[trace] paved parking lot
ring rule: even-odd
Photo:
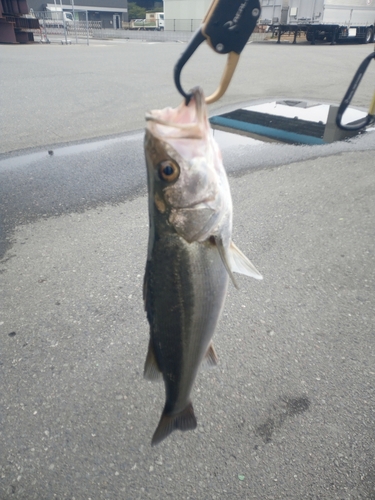
[[[200,373],[192,395],[199,426],[193,433],[175,433],[154,449],[149,444],[163,405],[163,386],[144,381],[141,376],[148,343],[148,327],[142,303],[142,284],[148,233],[146,182],[141,133],[129,132],[143,127],[145,110],[181,102],[172,84],[172,67],[183,46],[179,44],[105,42],[84,46],[4,46],[0,50],[1,78],[0,236],[0,340],[0,500],[131,500],[136,499],[375,500],[374,380],[375,350],[373,294],[375,287],[374,225],[375,211],[374,132],[345,143],[312,147],[274,144],[230,145],[223,149],[234,204],[234,241],[264,275],[262,283],[239,276],[240,290],[229,289],[226,306],[214,340],[220,361],[217,369]],[[227,108],[256,99],[280,96],[338,102],[360,61],[369,51],[369,46],[250,45],[240,60],[240,67],[224,99],[210,109]],[[209,91],[215,88],[225,60],[203,47],[183,73],[184,85],[200,84]],[[366,107],[373,91],[373,69],[358,96],[358,105]],[[84,140],[115,134],[115,140],[88,143]],[[76,146],[54,147],[72,141]]]
[[[145,110],[177,105],[181,99],[173,84],[173,66],[186,44],[177,42],[153,43],[117,40],[93,42],[89,45],[51,45],[2,46],[0,54],[1,84],[0,106],[2,111],[0,153],[48,145],[101,137],[143,128]],[[275,97],[306,98],[339,103],[358,65],[371,49],[369,45],[327,45],[252,43],[243,51],[237,71],[226,95],[217,103],[210,106],[211,113],[226,105],[231,106],[257,99]],[[199,84],[209,93],[216,90],[227,58],[216,54],[204,44],[196,53],[182,72],[182,84],[187,89]],[[358,94],[357,104],[367,108],[372,95],[375,69],[371,68]]]

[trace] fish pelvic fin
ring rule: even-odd
[[[232,241],[229,249],[230,259],[230,266],[232,271],[252,277],[259,280],[263,280],[263,277],[255,267],[250,261],[239,249]]]
[[[158,381],[162,380],[162,374],[157,362],[154,350],[152,343],[150,338],[148,350],[144,367],[144,379],[151,381]]]
[[[211,342],[208,349],[204,359],[203,360],[202,364],[202,368],[208,368],[215,367],[218,363],[218,357],[212,342]]]
[[[158,444],[166,438],[175,430],[187,431],[195,429],[197,426],[197,421],[195,416],[193,407],[191,401],[182,412],[175,414],[168,414],[164,411],[162,415],[158,425],[154,433],[152,440],[151,445],[154,446]]]

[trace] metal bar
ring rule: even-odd
[[[77,32],[76,28],[75,15],[75,11],[74,0],[71,0],[72,8],[73,22],[74,30],[75,34],[76,44],[78,44]]]
[[[87,45],[89,45],[89,31],[88,16],[88,12],[86,9],[86,27],[87,41]]]
[[[63,8],[62,5],[62,0],[60,0],[61,11],[62,13],[63,25],[65,40],[65,42],[66,46],[68,42],[67,37],[67,32],[66,25],[65,21]]]

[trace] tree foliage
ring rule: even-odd
[[[135,2],[129,2],[128,5],[128,16],[129,20],[136,19],[145,19],[146,15],[146,9],[138,6]]]

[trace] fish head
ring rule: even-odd
[[[229,187],[219,148],[213,137],[207,114],[207,110],[202,89],[196,88],[188,105],[184,102],[178,107],[152,111],[146,115],[147,125],[145,139],[145,153],[148,170],[149,194],[156,210],[165,215],[170,225],[183,237],[188,241],[203,241],[212,235],[224,219],[231,224],[232,207]]]

